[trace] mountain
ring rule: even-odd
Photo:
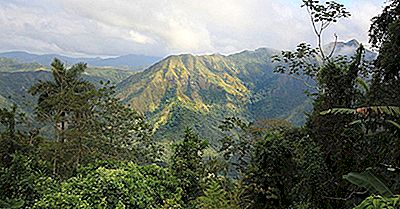
[[[304,91],[305,87],[302,83],[287,76],[273,73],[274,66],[271,62],[271,56],[279,52],[275,50],[263,48],[254,51],[247,51],[227,56],[216,54],[212,55],[196,56],[187,54],[170,56],[157,63],[146,70],[131,76],[117,86],[118,97],[135,109],[146,114],[156,125],[158,137],[172,139],[187,126],[195,129],[203,136],[214,142],[219,134],[218,126],[225,117],[232,116],[238,116],[246,120],[280,118],[289,120],[300,125],[304,120],[303,111],[309,107]]]
[[[153,65],[144,71],[131,76],[117,85],[117,96],[133,108],[147,115],[156,125],[156,135],[162,138],[173,139],[186,127],[191,127],[214,143],[220,132],[217,128],[225,117],[237,116],[247,121],[262,120],[277,118],[287,120],[297,125],[302,125],[306,119],[305,112],[311,109],[311,100],[305,95],[305,90],[309,90],[302,82],[285,75],[273,73],[274,65],[271,61],[271,57],[281,51],[265,48],[261,48],[254,51],[245,51],[227,56],[217,54],[200,56],[186,54],[170,56]],[[355,40],[336,43],[336,50],[335,55],[341,55],[352,56],[361,43]],[[366,50],[366,58],[371,60],[376,57],[376,53]],[[334,44],[328,44],[325,49],[331,49]]]
[[[4,58],[5,57],[0,57],[0,72],[8,72],[25,71],[29,71],[36,70],[42,68],[43,68],[43,66],[37,63],[23,63],[18,61],[14,59]]]
[[[28,117],[31,117],[36,103],[36,99],[27,93],[27,90],[34,84],[40,80],[48,80],[52,78],[50,68],[37,63],[23,63],[14,59],[4,58],[0,58],[0,107],[9,106],[16,103],[20,109],[28,115]],[[132,71],[107,68],[89,68],[84,72],[83,78],[90,81],[95,84],[100,85],[100,81],[109,81],[114,84],[115,84],[136,73]]]
[[[331,52],[333,47],[335,47],[334,57],[335,56],[340,55],[344,55],[349,57],[353,56],[357,49],[360,45],[361,43],[354,39],[353,39],[346,42],[340,42],[340,41],[335,44],[336,43],[331,43],[327,45],[323,48],[326,53],[330,53]],[[365,52],[365,59],[370,60],[372,60],[376,58],[378,54],[370,50],[366,49]]]
[[[19,51],[8,52],[0,53],[0,57],[10,58],[26,63],[38,63],[45,66],[49,66],[53,59],[56,57],[65,62],[69,64],[72,64],[80,62],[88,63],[89,66],[96,67],[102,67],[123,68],[133,70],[140,70],[147,67],[161,59],[160,57],[149,56],[141,55],[136,55],[132,54],[128,55],[120,56],[112,58],[76,58],[65,56],[57,54],[45,54],[41,55],[35,54]]]
[[[100,66],[120,67],[131,68],[136,69],[145,68],[158,61],[162,59],[161,57],[148,56],[140,55],[128,54],[130,55],[125,55],[116,57],[114,58],[98,59],[91,61],[93,60],[88,60],[88,64],[93,66],[97,66],[102,67]]]
[[[89,67],[83,74],[94,81],[98,81],[102,80],[105,81],[109,80],[111,83],[115,84],[132,75],[136,73],[136,72],[123,69],[118,69],[107,67]],[[38,63],[26,63],[19,61],[15,59],[0,57],[0,73],[9,72],[9,73],[22,72],[48,71],[50,71],[50,67],[42,65]]]
[[[36,102],[35,98],[28,94],[27,90],[35,83],[41,80],[49,80],[51,77],[51,73],[47,71],[41,70],[36,71],[30,71],[8,72],[0,72],[0,96],[6,99],[5,103],[0,103],[0,106],[7,106],[13,104],[17,104],[20,109],[26,113],[33,113],[33,107],[35,106]]]
[[[162,139],[174,139],[181,134],[185,127],[193,127],[201,136],[210,140],[212,144],[218,143],[220,132],[218,128],[224,118],[234,116],[239,117],[246,121],[262,120],[276,118],[287,120],[297,125],[303,125],[306,116],[304,112],[311,109],[311,102],[304,92],[309,89],[300,81],[286,75],[273,73],[274,65],[271,61],[271,56],[279,53],[280,51],[267,48],[261,48],[254,51],[245,51],[227,56],[218,54],[198,56],[187,54],[169,56],[152,65],[142,72],[137,72],[100,67],[90,67],[85,73],[85,79],[97,83],[101,80],[109,80],[118,85],[116,96],[135,109],[144,114],[155,124],[156,136]],[[35,99],[26,93],[27,89],[37,81],[51,78],[48,66],[37,63],[29,63],[7,58],[0,58],[0,106],[16,103],[27,113],[32,113]],[[358,41],[352,40],[347,42],[338,42],[336,46],[337,54],[350,56],[359,46]],[[22,53],[17,56],[28,60],[37,60],[36,55]],[[121,56],[118,60],[124,60],[128,63],[135,58],[128,56]],[[375,53],[367,51],[367,57],[371,58],[376,57]],[[124,63],[112,59],[107,60],[112,63]],[[332,44],[324,48],[328,49],[334,45]],[[76,62],[71,60],[71,64]]]

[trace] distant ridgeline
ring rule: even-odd
[[[17,104],[21,111],[26,112],[28,117],[32,117],[33,110],[37,100],[27,92],[31,86],[40,80],[47,80],[51,79],[50,67],[35,63],[26,63],[13,59],[0,57],[0,107],[9,106],[13,104]],[[84,74],[85,74],[84,78],[96,84],[100,84],[100,81],[109,81],[115,85],[124,79],[135,73],[134,71],[114,69],[112,68],[102,68],[98,67],[96,68],[90,67]]]
[[[272,119],[277,118],[287,120],[296,125],[302,125],[305,120],[305,112],[311,108],[310,101],[304,92],[307,88],[303,82],[281,74],[273,73],[274,66],[271,62],[271,56],[281,52],[265,48],[261,48],[254,51],[245,51],[227,56],[216,54],[212,55],[196,56],[187,54],[170,56],[156,63],[141,72],[125,71],[103,66],[109,66],[110,60],[94,65],[89,62],[89,66],[100,66],[96,68],[90,68],[86,73],[86,79],[97,83],[101,80],[109,80],[118,86],[116,96],[138,111],[144,113],[155,126],[156,136],[162,139],[174,140],[177,135],[181,135],[185,127],[191,127],[213,144],[217,142],[220,132],[218,127],[224,118],[236,116],[248,121]],[[0,58],[0,105],[18,104],[22,110],[32,114],[34,99],[25,92],[30,86],[39,80],[49,79],[50,75],[47,67],[42,64],[38,64],[40,55],[30,56],[21,52],[3,54],[14,59]],[[359,45],[358,41],[353,40],[346,43],[338,42],[337,47],[337,54],[351,55]],[[136,67],[131,64],[125,69],[131,69],[155,62],[154,58],[144,57],[142,62],[136,60]],[[124,59],[113,58],[114,66],[123,66],[131,62],[125,55]],[[81,61],[85,62],[85,59],[74,58],[67,63],[71,64]],[[372,58],[376,56],[373,52],[367,52],[366,58]],[[51,62],[51,58],[46,57],[47,61]],[[27,63],[27,61],[35,61],[35,63]],[[332,46],[327,44],[327,48]]]
[[[44,66],[49,66],[55,57],[68,64],[74,64],[80,62],[86,63],[91,67],[108,67],[112,68],[125,69],[139,71],[153,64],[161,59],[160,57],[147,56],[143,55],[136,55],[132,54],[121,56],[109,58],[102,58],[98,57],[94,58],[77,58],[71,57],[55,54],[47,54],[41,55],[33,54],[25,52],[17,51],[8,52],[0,53],[0,57],[8,58],[16,60],[20,62],[27,63],[36,63],[40,64]]]

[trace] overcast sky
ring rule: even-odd
[[[127,54],[138,54],[164,56],[169,54],[188,53],[200,54],[209,53],[217,53],[228,54],[247,49],[252,50],[261,47],[267,47],[279,49],[289,49],[304,41],[316,43],[305,8],[300,8],[301,0],[0,0],[0,51],[20,50],[38,53],[57,53],[76,56],[111,56]],[[341,40],[348,40],[354,38],[362,42],[366,43],[368,39],[367,33],[370,23],[370,19],[381,11],[385,0],[338,0],[347,7],[352,14],[351,18],[343,20],[327,31],[325,42],[333,40],[332,35],[335,31]]]

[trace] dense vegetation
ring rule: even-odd
[[[343,5],[333,2],[322,4],[314,0],[303,0],[303,6],[309,12],[319,45],[315,49],[304,43],[299,44],[296,51],[284,51],[274,57],[273,61],[278,62],[275,72],[286,74],[308,83],[313,106],[303,127],[295,127],[289,122],[275,119],[258,121],[250,123],[242,119],[243,115],[228,117],[220,124],[215,124],[214,131],[219,130],[221,138],[213,139],[213,144],[207,142],[190,127],[181,129],[187,123],[181,119],[175,121],[179,128],[173,130],[182,134],[172,145],[155,140],[153,124],[142,115],[116,98],[115,88],[106,81],[97,86],[83,77],[88,67],[83,62],[68,67],[56,58],[52,63],[48,79],[38,80],[29,87],[27,92],[37,99],[34,118],[42,127],[46,127],[46,134],[41,134],[42,128],[32,127],[27,122],[26,115],[15,106],[0,109],[1,134],[0,139],[0,208],[239,208],[293,208],[297,209],[314,208],[400,208],[400,98],[400,16],[400,0],[390,0],[382,13],[373,19],[370,31],[370,41],[381,53],[372,63],[364,59],[365,49],[361,44],[355,54],[349,57],[335,55],[333,46],[330,53],[322,48],[323,33],[328,26],[350,15]],[[244,97],[248,88],[262,88],[263,81],[252,83],[253,87],[241,85],[241,81],[249,77],[241,77],[225,75],[229,83],[218,76],[210,76],[211,82],[202,84],[217,88],[224,95],[240,95]],[[171,79],[179,99],[190,104],[184,108],[208,108],[203,102],[204,95],[193,95],[193,89],[188,89],[186,84],[175,79],[178,75],[166,68],[165,75],[153,79]],[[200,62],[208,64],[203,60],[187,57],[186,63]],[[185,69],[171,62],[183,77]],[[216,73],[217,67],[214,72],[199,68],[195,73]],[[183,114],[187,112],[180,107],[171,105],[174,110]],[[144,105],[139,101],[130,103],[139,109]],[[162,98],[154,92],[154,102],[161,102]],[[151,90],[142,89],[138,94]],[[149,71],[137,76],[145,76]],[[221,59],[217,55],[212,59]]]
[[[25,63],[9,58],[0,58],[0,107],[9,107],[13,104],[17,104],[20,111],[25,113],[32,123],[34,123],[33,116],[34,118],[34,107],[37,101],[35,97],[29,94],[27,90],[36,83],[41,80],[51,80],[51,72],[49,67],[34,63]],[[82,77],[87,80],[98,86],[100,81],[109,81],[113,84],[115,84],[135,73],[131,71],[108,68],[90,68],[86,69]]]

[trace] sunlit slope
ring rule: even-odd
[[[143,72],[133,75],[119,84],[117,90],[117,96],[122,99],[133,108],[149,116],[156,125],[158,136],[170,138],[181,132],[185,126],[194,128],[204,136],[211,138],[217,137],[219,122],[228,116],[237,116],[247,119],[253,118],[262,119],[275,118],[290,119],[294,122],[302,123],[301,113],[305,110],[304,104],[306,100],[304,93],[304,87],[302,83],[286,76],[273,73],[273,66],[270,58],[277,51],[262,48],[255,51],[246,51],[228,56],[218,54],[201,56],[183,55],[170,56],[152,66]]]

